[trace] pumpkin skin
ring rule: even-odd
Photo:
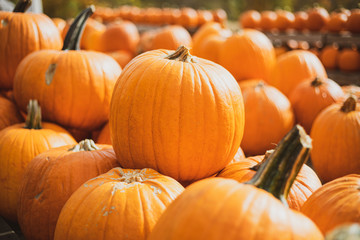
[[[89,131],[99,128],[108,121],[109,113],[109,107],[112,93],[116,80],[121,72],[121,68],[113,58],[105,54],[97,52],[78,50],[77,46],[80,40],[80,31],[72,33],[78,38],[70,38],[70,42],[65,41],[63,51],[47,50],[38,51],[28,55],[22,61],[17,69],[14,81],[14,96],[17,104],[21,110],[25,111],[27,103],[30,99],[38,99],[43,111],[43,119],[57,123],[68,128],[76,128]],[[77,17],[81,17],[83,14],[90,13],[92,9],[88,8]],[[84,27],[85,19],[80,24]],[[74,25],[80,22],[74,21]]]
[[[247,10],[249,11],[245,11],[242,15],[240,15],[238,20],[239,24],[242,28],[258,28],[260,23],[261,17],[260,13],[258,11],[254,10]]]
[[[306,23],[308,16],[309,15],[305,12],[303,11],[299,11],[294,14],[295,18],[294,22],[293,23],[292,28],[296,29],[297,30],[302,30],[306,28]]]
[[[360,207],[359,209],[360,201],[359,193],[360,185],[360,175],[356,174],[351,174],[334,180],[325,184],[311,195],[301,208],[301,212],[303,213],[313,220],[324,234],[328,233],[338,226],[348,223],[360,223]]]
[[[185,190],[165,211],[158,221],[148,239],[151,240],[176,240],[184,239],[191,240],[206,239],[219,240],[224,239],[231,240],[276,239],[293,239],[323,239],[322,235],[313,222],[299,212],[289,209],[267,192],[261,189],[257,189],[251,185],[243,184],[231,179],[215,178],[209,178],[197,182],[189,186]],[[258,230],[261,225],[261,231]]]
[[[25,171],[20,190],[20,194],[18,206],[18,219],[21,230],[26,239],[53,239],[57,220],[62,208],[73,193],[83,184],[88,180],[119,166],[114,151],[110,145],[97,145],[98,148],[84,148],[80,150],[73,150],[74,145],[65,146],[51,149],[40,154],[33,159],[28,165]]]
[[[285,10],[278,10],[275,12],[277,15],[275,23],[275,28],[276,28],[281,31],[285,31],[285,30],[290,28],[294,23],[295,19],[295,17],[293,13]]]
[[[244,117],[243,100],[239,86],[229,72],[219,65],[207,60],[191,56],[185,47],[180,47],[177,51],[155,50],[144,53],[133,59],[126,67],[116,83],[111,103],[110,120],[110,128],[114,148],[121,166],[128,168],[152,168],[179,181],[192,181],[213,175],[227,165],[234,156],[241,142],[244,126]],[[181,55],[178,59],[176,55]]]
[[[115,168],[108,172],[88,181],[84,184],[72,195],[63,208],[59,217],[55,233],[54,240],[79,239],[114,239],[145,240],[160,216],[167,206],[182,192],[184,188],[172,178],[162,175],[151,169],[145,169],[139,170]],[[90,226],[84,230],[83,226]],[[83,229],[79,232],[79,228]]]
[[[328,12],[325,8],[319,7],[314,7],[316,8],[309,9],[307,13],[308,13],[308,17],[306,23],[307,30],[308,29],[312,31],[318,31],[325,27],[330,18]]]
[[[13,13],[0,11],[0,85],[0,89],[12,89],[15,72],[21,60],[30,53],[43,49],[53,49],[60,50],[62,45],[61,38],[58,30],[55,25],[49,17],[43,14],[26,13],[18,12]]]
[[[215,22],[221,23],[222,24],[226,23],[227,19],[227,14],[225,10],[220,8],[221,9],[216,9],[212,11],[213,17]]]
[[[200,26],[208,22],[212,22],[214,19],[212,12],[208,10],[197,10],[198,20],[198,25]]]
[[[160,49],[175,50],[180,46],[183,45],[187,47],[191,47],[192,43],[192,39],[190,34],[184,27],[177,25],[170,25],[172,26],[167,26],[157,31],[154,36],[151,42],[150,46],[150,50]]]
[[[69,133],[64,129],[55,124],[43,122],[41,129],[30,129],[25,127],[27,124],[22,123],[13,125],[0,131],[0,192],[0,215],[10,222],[17,222],[17,203],[19,196],[19,190],[24,172],[29,162],[37,155],[51,148],[72,144],[76,143]]]
[[[65,20],[61,18],[53,18],[51,19],[57,28],[59,32],[59,33],[61,37],[66,26],[67,25]]]
[[[105,125],[100,132],[97,138],[97,141],[95,141],[99,144],[107,144],[111,145],[112,144],[110,131],[110,127],[109,123],[106,123]]]
[[[337,46],[335,45],[331,45],[324,47],[321,51],[320,55],[320,59],[322,63],[326,69],[336,69],[339,55],[339,50]]]
[[[346,29],[353,33],[360,33],[360,10],[359,8],[357,9],[353,9],[350,16],[348,16],[348,19],[346,23]]]
[[[318,175],[323,182],[327,182],[342,176],[353,173],[360,173],[360,163],[359,159],[360,153],[360,108],[354,97],[350,97],[342,104],[339,103],[333,104],[326,108],[318,115],[313,124],[311,132],[311,137],[313,140],[313,148],[311,155],[313,166]]]
[[[272,149],[276,143],[280,141],[290,129],[294,126],[295,120],[294,114],[289,101],[286,96],[281,93],[280,91],[273,87],[260,82],[257,86],[244,89],[243,93],[245,109],[245,125],[244,134],[241,146],[246,155],[252,155],[265,154],[266,151]]]
[[[322,79],[326,79],[327,75],[326,71],[324,67],[318,58],[312,53],[308,51],[302,50],[294,50],[283,54],[278,57],[277,61],[272,77],[268,83],[272,85],[277,88],[287,96],[289,96],[291,92],[299,83],[318,77]]]
[[[219,63],[220,48],[221,50],[222,46],[226,40],[226,37],[215,35],[211,35],[204,40],[197,50],[198,53],[197,56],[203,58],[207,59],[216,63]]]
[[[343,98],[344,94],[341,88],[337,83],[330,79],[322,79],[316,78],[316,79],[300,83],[291,93],[289,99],[293,108],[295,115],[296,121],[309,133],[310,133],[312,125],[315,119],[320,112],[325,108],[338,101]]]
[[[358,49],[352,49],[348,48],[340,51],[338,58],[337,64],[340,70],[347,72],[358,71],[360,68],[360,53],[356,50]]]
[[[5,128],[14,124],[23,122],[24,120],[17,107],[14,103],[1,95],[0,96],[0,130],[1,130]]]
[[[304,203],[311,195],[315,191],[322,186],[320,180],[317,176],[315,172],[307,165],[303,165],[292,186],[287,199],[287,202],[290,208],[300,211],[301,207]],[[244,159],[244,158],[237,161],[232,164],[227,165],[222,171],[218,173],[217,177],[227,178],[236,180],[241,183],[248,181],[254,176],[256,172],[253,168],[264,160],[264,155],[259,155],[257,156],[252,156]]]
[[[130,62],[130,61],[134,56],[133,54],[127,51],[123,50],[117,50],[119,51],[112,52],[108,52],[107,54],[115,59],[118,64],[119,64],[121,68],[123,68],[127,65],[126,64]]]
[[[219,63],[229,71],[234,76],[237,81],[254,78],[260,78],[266,81],[268,81],[275,65],[276,58],[273,46],[270,40],[262,32],[252,29],[244,29],[244,30],[234,34],[225,41],[220,51]]]
[[[345,29],[345,27],[348,17],[344,12],[333,12],[330,16],[330,18],[326,25],[325,29],[331,32],[339,32]]]

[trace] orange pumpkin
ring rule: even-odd
[[[27,102],[33,98],[38,99],[44,111],[43,118],[69,128],[75,128],[89,131],[99,128],[108,121],[110,100],[114,85],[121,71],[120,67],[113,58],[105,54],[91,51],[83,51],[79,50],[79,43],[81,30],[84,26],[87,17],[91,14],[92,8],[90,7],[82,12],[74,22],[64,42],[63,51],[45,50],[32,53],[23,59],[17,70],[14,82],[14,95],[17,103],[20,109],[25,110]]]
[[[79,240],[94,239],[116,239],[145,240],[151,231],[158,219],[165,209],[184,189],[178,182],[171,178],[160,174],[152,169],[130,169],[114,168],[108,172],[88,181],[79,188],[70,198],[66,203],[61,212],[56,227],[54,240],[60,240],[75,239]]]
[[[308,200],[304,204],[301,211],[316,223],[320,230],[325,234],[344,224],[353,223],[360,223],[360,208],[359,210],[360,200],[359,192],[360,186],[360,175],[356,174],[351,174],[334,180],[325,184],[311,195]],[[350,238],[341,238],[336,239],[352,239]]]
[[[140,36],[139,48],[139,52],[142,53],[151,50],[152,41],[156,34],[159,30],[160,29],[151,29],[143,32]]]
[[[327,182],[342,176],[353,173],[360,173],[360,163],[359,159],[360,153],[360,106],[356,101],[355,97],[351,96],[342,104],[338,103],[325,108],[316,118],[311,131],[311,136],[313,140],[313,149],[311,155],[313,166],[318,175],[323,182]]]
[[[346,23],[346,29],[353,33],[360,33],[360,10],[358,7],[357,9],[353,9],[350,16],[348,16],[348,19]]]
[[[43,49],[52,49],[61,50],[61,38],[58,30],[50,18],[43,14],[24,13],[31,3],[31,0],[19,0],[18,4],[16,5],[13,13],[0,11],[0,85],[0,89],[12,89],[15,72],[21,60],[30,53]]]
[[[293,23],[292,28],[296,29],[297,30],[304,30],[306,28],[306,24],[308,16],[309,15],[305,12],[303,11],[299,11],[294,14],[295,18],[295,19]]]
[[[320,55],[320,59],[325,68],[330,69],[336,69],[337,67],[338,60],[339,54],[339,50],[337,45],[332,44],[332,45],[325,46],[321,51]]]
[[[241,239],[253,240],[258,239],[279,239],[288,240],[323,239],[321,232],[311,220],[299,212],[290,209],[282,204],[276,197],[283,201],[289,190],[308,153],[309,139],[301,144],[295,144],[299,139],[293,131],[278,148],[269,158],[268,164],[262,166],[252,180],[244,184],[231,179],[217,178],[211,178],[199,181],[187,187],[183,193],[169,205],[158,221],[148,239],[149,240],[176,240],[184,239],[191,240],[206,239],[219,240],[226,239],[230,240]],[[289,158],[284,157],[284,152],[290,151],[290,146],[294,147],[292,153],[288,154]],[[297,147],[303,152],[299,154],[294,151]],[[295,140],[290,144],[290,135]]]
[[[188,49],[182,46],[176,51],[157,50],[145,52],[132,60],[124,70],[116,84],[111,102],[110,119],[110,128],[113,145],[121,166],[128,168],[152,168],[179,181],[189,181],[211,176],[226,166],[234,156],[241,142],[244,126],[244,117],[243,100],[239,86],[231,74],[219,65],[207,60],[191,56]],[[132,92],[132,94],[123,94],[127,92]]]
[[[261,16],[259,12],[255,10],[249,10],[240,15],[238,20],[239,24],[242,28],[259,28],[260,20],[261,20]]]
[[[25,171],[20,190],[20,194],[17,213],[20,227],[23,234],[26,239],[53,239],[56,225],[60,212],[62,208],[73,193],[83,184],[88,180],[119,166],[116,159],[115,153],[110,145],[100,145],[96,146],[92,140],[86,139],[75,145],[70,145],[51,149],[40,154],[33,159],[28,165]]]
[[[191,47],[192,43],[192,39],[190,34],[184,27],[177,25],[170,25],[172,26],[167,26],[157,31],[154,36],[151,42],[150,46],[150,50],[160,49],[175,50],[180,46],[183,45],[189,47]]]
[[[217,35],[210,35],[203,41],[197,49],[197,56],[206,59],[210,60],[218,64],[220,60],[219,61],[220,50],[222,46],[226,40],[226,37],[221,36]]]
[[[241,147],[244,151],[246,155],[252,155],[265,154],[266,151],[272,149],[276,143],[280,141],[293,126],[295,121],[294,114],[289,101],[280,91],[273,87],[260,82],[259,84],[254,87],[250,87],[243,90],[244,103],[245,107],[245,126],[243,139],[241,143]]]
[[[354,85],[345,85],[340,87],[342,88],[342,89],[345,94],[344,96],[348,96],[349,94],[353,95],[357,97],[358,101],[360,101],[360,86]],[[343,99],[341,100],[344,101],[347,99],[345,98]]]
[[[230,71],[237,81],[254,78],[259,78],[268,81],[274,68],[276,59],[274,49],[272,43],[264,34],[259,31],[251,29],[244,29],[244,30],[236,33],[226,39],[220,50],[219,63],[229,71]]]
[[[199,10],[197,11],[198,17],[198,25],[200,26],[208,22],[212,22],[214,19],[212,12],[208,10]]]
[[[316,8],[312,8],[307,11],[308,15],[308,17],[306,23],[306,28],[312,31],[319,31],[326,26],[330,18],[328,12],[325,8],[319,7],[314,7]]]
[[[360,55],[359,51],[355,48],[345,48],[339,52],[339,55],[337,60],[337,64],[340,70],[347,72],[351,72],[360,70]]]
[[[198,24],[198,14],[196,10],[192,8],[188,7],[186,7],[181,9],[181,13],[179,17],[175,23],[184,27],[191,28],[196,27]]]
[[[315,191],[322,186],[320,180],[317,176],[315,172],[308,166],[304,164],[296,178],[290,190],[287,200],[287,202],[290,208],[300,211],[301,207],[304,203],[311,195]],[[216,175],[219,177],[228,178],[236,180],[241,183],[248,181],[253,177],[258,170],[261,165],[266,161],[267,156],[261,155],[257,155],[259,156],[254,156],[243,159],[228,165],[220,172]]]
[[[307,132],[310,133],[312,125],[315,119],[320,112],[325,108],[338,101],[343,98],[344,94],[341,88],[337,83],[330,79],[325,79],[315,78],[315,80],[311,80],[304,82],[300,83],[291,93],[289,99],[294,110],[295,115],[297,123],[304,127]]]
[[[345,29],[345,27],[348,17],[345,13],[341,12],[333,12],[330,16],[329,21],[327,22],[325,27],[326,29],[327,30],[331,32],[339,32]]]
[[[277,16],[275,23],[275,28],[276,28],[281,31],[285,31],[285,30],[290,28],[293,26],[295,19],[295,17],[293,13],[285,10],[278,10],[275,12]]]
[[[277,88],[281,91],[287,96],[289,96],[292,90],[300,83],[316,77],[323,79],[327,79],[327,74],[325,69],[320,60],[312,53],[308,51],[302,50],[294,50],[283,54],[278,57],[277,61],[272,77],[269,82],[269,83]]]
[[[53,21],[59,32],[59,33],[61,37],[66,26],[66,21],[64,19],[60,18],[52,18],[51,20]]]
[[[223,24],[223,25],[226,24],[227,19],[227,17],[228,19],[227,14],[225,10],[220,8],[221,9],[216,9],[212,11],[213,17],[215,22],[217,22]]]
[[[8,126],[23,122],[23,118],[18,109],[16,105],[11,101],[1,95],[0,96],[0,131]]]
[[[19,190],[25,169],[30,161],[37,155],[51,148],[77,143],[75,141],[67,131],[57,125],[51,123],[41,122],[41,110],[36,101],[30,101],[28,115],[25,123],[15,124],[0,131],[0,193],[0,215],[9,221],[13,223],[17,221],[17,203],[19,196]]]
[[[276,24],[277,14],[273,11],[264,11],[262,12],[261,13],[260,28],[265,31],[268,31],[274,29]]]
[[[110,52],[106,53],[110,56],[115,59],[118,64],[119,64],[121,68],[124,68],[130,61],[134,56],[133,54],[125,50],[117,50],[119,51]]]
[[[111,145],[112,143],[111,139],[110,128],[109,123],[106,123],[105,125],[100,132],[97,138],[97,141],[95,141],[99,144],[107,144]]]

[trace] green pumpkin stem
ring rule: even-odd
[[[185,62],[195,62],[191,54],[190,55],[190,50],[186,47],[182,45],[173,53],[167,56],[166,58],[170,60],[175,60]]]
[[[345,101],[342,106],[341,109],[342,112],[347,113],[351,112],[356,110],[356,101],[357,101],[355,96],[351,95],[345,100]]]
[[[274,196],[282,201],[286,206],[287,204],[286,199],[289,193],[291,187],[298,173],[309,157],[311,146],[311,139],[300,125],[296,125],[280,142],[275,149],[260,166],[257,172],[251,180],[245,183],[250,184],[269,192]]]
[[[317,87],[323,84],[323,83],[319,77],[317,77],[311,82],[311,86],[313,87]]]
[[[95,9],[95,8],[92,4],[91,6],[82,11],[75,19],[71,25],[67,33],[64,41],[62,50],[80,50],[80,41],[87,19],[94,13]]]
[[[41,115],[41,109],[39,105],[37,100],[30,100],[28,105],[27,108],[27,112],[28,112],[25,124],[25,128],[30,129],[42,129],[41,120],[42,122]]]
[[[97,146],[96,145],[93,140],[89,139],[87,139],[80,141],[78,144],[68,150],[74,152],[85,151],[92,151],[101,149]]]
[[[13,10],[13,12],[17,12],[22,13],[26,12],[29,7],[31,6],[32,2],[32,0],[19,0],[15,6]]]

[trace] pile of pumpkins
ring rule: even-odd
[[[336,239],[337,235],[350,234],[359,230],[360,182],[360,123],[359,90],[356,86],[341,87],[328,78],[321,62],[314,54],[306,51],[291,51],[277,58],[270,40],[261,32],[249,29],[232,34],[218,23],[205,24],[192,38],[192,49],[182,45],[175,50],[161,49],[147,51],[133,58],[123,69],[112,57],[98,51],[80,50],[82,32],[90,15],[94,13],[93,6],[83,10],[73,21],[62,43],[61,35],[52,20],[45,15],[24,13],[29,5],[30,0],[20,0],[12,12],[0,12],[0,141],[0,215],[12,224],[18,223],[26,239],[148,239],[152,240],[185,239],[279,239],[315,239]],[[207,57],[202,58],[204,42],[212,38],[223,41],[222,45]],[[311,155],[314,170],[305,164]]]
[[[360,9],[358,8],[351,10],[342,8],[336,11],[331,12],[331,14],[324,8],[319,6],[311,8],[306,11],[301,11],[293,13],[286,10],[282,10],[270,11],[270,10],[259,12],[255,10],[249,10],[240,15],[238,19],[238,22],[242,28],[255,28],[264,31],[278,30],[279,31],[286,31],[292,29],[298,31],[310,30],[311,31],[318,31],[335,33],[339,33],[344,31],[348,31],[355,34],[360,32]]]

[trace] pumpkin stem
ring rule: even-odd
[[[262,161],[261,161],[257,164],[254,166],[250,168],[250,170],[257,171],[259,170],[261,166],[268,158],[274,151],[274,149],[270,150],[267,150]]]
[[[319,77],[317,77],[311,82],[311,86],[313,87],[317,87],[323,84],[323,83]]]
[[[175,60],[185,62],[194,62],[194,60],[188,48],[182,45],[173,53],[167,56],[166,58],[171,60]]]
[[[32,0],[19,0],[15,6],[13,10],[13,12],[17,12],[22,13],[26,12],[27,9],[31,6],[32,2]]]
[[[25,124],[25,128],[30,129],[42,129],[41,120],[41,108],[39,105],[37,100],[30,100],[28,106],[27,105],[27,110],[28,114],[27,115]]]
[[[296,125],[280,142],[275,149],[261,165],[259,169],[252,179],[245,183],[251,184],[259,188],[266,190],[279,199],[286,205],[287,205],[286,199],[295,178],[305,162],[306,162],[309,156],[311,147],[311,139],[300,125]]]
[[[75,19],[71,25],[67,33],[64,41],[62,50],[80,50],[80,41],[87,19],[94,13],[95,9],[95,8],[92,4],[91,6],[82,11]]]
[[[93,140],[89,139],[87,139],[80,141],[78,144],[68,150],[69,151],[76,152],[85,151],[90,151],[97,150],[101,149],[97,146],[96,145]]]
[[[355,96],[351,95],[345,100],[345,101],[342,106],[341,109],[342,112],[347,113],[352,112],[350,111],[355,111],[356,109],[356,100]]]

